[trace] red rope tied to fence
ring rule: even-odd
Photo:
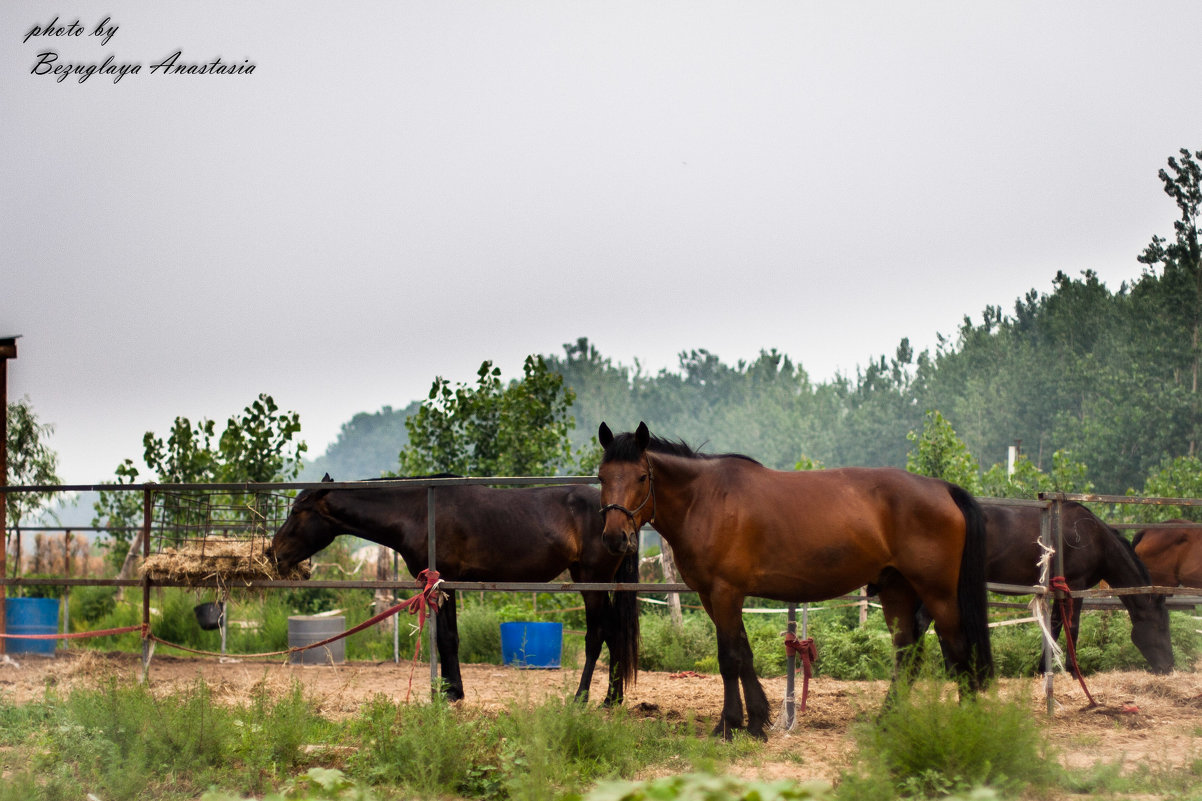
[[[397,606],[398,611],[403,609],[418,617],[418,638],[414,656],[415,661],[420,654],[421,644],[420,634],[423,630],[426,619],[429,614],[437,614],[440,602],[444,596],[438,586],[441,582],[440,574],[436,571],[427,569],[420,572],[417,578],[418,587],[422,588],[420,593]]]
[[[1061,604],[1061,618],[1073,671],[1089,703],[1089,707],[1094,707],[1098,705],[1088,690],[1077,661],[1074,641],[1071,629],[1071,621],[1073,617],[1073,601],[1067,581],[1063,576],[1058,576],[1051,579],[1050,585],[1052,589],[1063,593],[1063,597],[1056,599],[1055,603]]]
[[[813,638],[798,639],[793,632],[786,632],[784,636],[786,652],[794,654],[800,658],[803,666],[803,687],[800,705],[800,712],[806,712],[809,680],[812,675],[812,663],[817,657],[816,645]]]
[[[217,656],[236,656],[240,658],[256,658],[286,655],[327,645],[372,626],[405,609],[412,614],[419,614],[419,634],[423,627],[428,610],[436,611],[443,595],[437,586],[442,582],[437,571],[422,571],[416,585],[423,590],[419,595],[395,605],[351,628],[328,638],[302,646],[294,646],[284,650],[251,654],[238,654],[234,655],[191,648],[164,640],[149,632],[148,626],[133,627],[143,629],[143,637],[172,648],[200,655]],[[416,662],[420,646],[420,636],[414,658]]]
[[[440,574],[434,570],[427,569],[421,571],[417,578],[418,586],[422,588],[421,593],[398,605],[397,609],[407,609],[410,614],[418,616],[417,640],[414,652],[406,697],[407,704],[412,690],[413,677],[421,649],[421,636],[427,616],[431,614],[437,614],[443,595],[439,587],[441,583]]]

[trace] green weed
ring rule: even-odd
[[[858,726],[855,733],[860,748],[861,768],[856,774],[845,776],[840,788],[840,798],[865,800],[898,797],[924,798],[966,793],[978,787],[993,787],[1004,795],[1016,794],[1029,788],[1047,788],[1060,779],[1060,772],[1044,734],[1031,717],[1026,706],[999,699],[994,692],[960,699],[950,684],[927,679],[902,692],[876,721]]]

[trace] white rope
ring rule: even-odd
[[[742,613],[759,614],[787,614],[788,608],[743,608]],[[822,611],[855,606],[859,606],[864,602],[858,601],[853,601],[847,603],[822,607],[810,607],[810,612]],[[666,601],[660,600],[639,595],[638,600],[641,602],[656,605],[667,605]],[[879,603],[870,602],[867,605],[874,608],[882,608]],[[700,608],[698,607],[688,607],[691,608]]]
[[[774,730],[785,731],[791,731],[797,727],[798,719],[797,710],[794,697],[790,695],[786,695],[781,704],[780,711],[775,721],[772,722],[769,727]],[[784,724],[788,719],[787,711],[789,703],[794,703],[794,713],[792,721],[787,725]]]
[[[1049,610],[1046,593],[1034,595],[1029,605],[1032,614],[1039,626],[1048,645],[1053,666],[1058,668],[1062,673],[1066,670],[1063,659],[1063,650],[1053,638],[1049,625]],[[1040,585],[1048,587],[1051,562],[1056,550],[1041,541],[1037,542],[1044,551],[1037,564],[1040,571]]]

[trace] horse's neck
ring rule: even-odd
[[[396,550],[403,550],[403,540],[410,539],[410,531],[419,531],[423,537],[426,529],[427,496],[425,489],[411,489],[401,488],[377,496],[362,504],[347,504],[344,508],[344,521],[351,529],[347,533]]]
[[[1108,528],[1102,531],[1099,536],[1103,557],[1099,562],[1100,578],[1115,587],[1144,586],[1147,582],[1132,550],[1124,547],[1118,539],[1121,535]]]
[[[695,484],[705,473],[708,461],[664,454],[649,453],[648,457],[652,472],[655,529],[667,540],[674,550],[686,550],[689,546],[684,520],[689,509],[693,505]]]

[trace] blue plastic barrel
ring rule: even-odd
[[[506,622],[500,624],[503,664],[525,668],[535,668],[556,669],[560,668],[562,645],[562,622]]]
[[[52,598],[21,598],[5,598],[5,616],[7,633],[22,635],[52,635],[58,633],[59,610],[60,600]],[[7,652],[11,654],[40,654],[53,656],[57,641],[53,639],[5,639]]]

